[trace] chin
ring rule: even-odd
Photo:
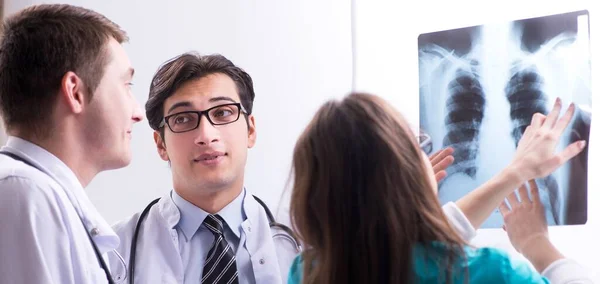
[[[115,158],[110,160],[108,164],[109,164],[109,169],[117,169],[122,168],[128,166],[131,162],[131,154],[129,153],[124,153],[119,155],[115,156]]]
[[[197,184],[201,184],[206,187],[208,188],[212,188],[213,190],[217,190],[225,188],[227,188],[233,183],[234,179],[232,178],[225,177],[224,175],[206,175],[198,177],[198,181]]]

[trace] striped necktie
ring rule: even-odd
[[[211,284],[227,284],[238,283],[238,273],[235,259],[235,255],[232,248],[225,239],[224,235],[224,220],[218,215],[208,215],[205,219],[203,223],[214,235],[214,241],[205,261],[203,269],[202,283]]]

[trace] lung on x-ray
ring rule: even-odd
[[[589,34],[589,15],[586,10],[555,15],[434,32],[418,35],[420,99],[420,128],[432,137],[432,152],[447,147],[454,147],[455,162],[448,170],[448,176],[439,184],[439,197],[441,202],[456,201],[494,176],[510,163],[519,140],[535,112],[546,114],[551,110],[556,98],[560,97],[563,103],[563,112],[572,101],[576,107],[575,116],[561,138],[557,151],[564,149],[570,143],[583,139],[589,142],[591,115],[591,68]],[[584,151],[547,177],[536,180],[549,225],[562,225],[585,224],[587,220],[587,202],[588,146]],[[503,221],[500,212],[496,211],[483,223],[483,228],[502,228]]]

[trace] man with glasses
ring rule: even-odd
[[[248,149],[254,146],[256,135],[255,121],[252,112],[254,93],[252,79],[246,72],[221,55],[200,56],[194,53],[186,53],[167,61],[156,73],[151,83],[149,99],[146,104],[146,113],[150,126],[155,130],[154,137],[158,153],[163,160],[169,162],[172,172],[173,190],[148,209],[146,218],[136,214],[131,218],[114,226],[121,239],[119,251],[130,264],[129,272],[119,266],[111,267],[115,278],[122,279],[127,275],[128,282],[145,283],[281,283],[285,280],[292,261],[299,251],[289,242],[272,238],[272,232],[267,212],[244,186],[244,175]],[[135,243],[134,253],[131,252],[132,242]],[[136,227],[140,232],[135,236]]]

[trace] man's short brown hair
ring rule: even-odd
[[[108,62],[107,43],[111,37],[120,43],[128,41],[126,33],[117,25],[99,13],[84,8],[61,4],[46,4],[28,7],[7,18],[3,23],[0,44],[0,109],[7,131],[17,128],[34,135],[47,135],[54,102],[60,89],[62,79],[67,72],[72,71],[82,79],[87,93],[86,99],[90,101],[104,74],[104,70]]]

